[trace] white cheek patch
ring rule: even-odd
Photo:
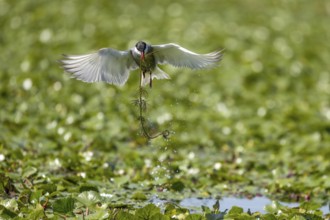
[[[135,46],[134,51],[134,52],[140,55],[141,55],[141,52],[138,50],[137,49]]]

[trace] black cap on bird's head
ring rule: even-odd
[[[137,50],[141,52],[141,58],[143,61],[145,54],[145,52],[147,45],[145,42],[141,41],[137,42],[135,46]]]

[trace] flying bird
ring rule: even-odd
[[[79,80],[90,83],[95,82],[101,82],[101,81],[116,85],[123,86],[126,82],[128,80],[130,71],[135,70],[140,68],[142,72],[141,86],[149,84],[151,88],[153,78],[160,79],[170,79],[169,75],[159,68],[157,64],[169,64],[176,67],[186,67],[192,69],[197,69],[210,68],[215,66],[220,62],[222,55],[220,51],[213,52],[206,54],[198,54],[173,43],[158,45],[150,45],[142,41],[136,43],[135,47],[125,51],[121,51],[110,48],[104,48],[94,53],[82,55],[63,55],[64,57],[60,62],[65,71],[71,73],[73,77]]]

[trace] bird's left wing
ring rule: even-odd
[[[209,68],[214,66],[221,60],[222,56],[221,52],[219,51],[206,54],[198,54],[188,50],[176,44],[170,43],[171,44],[156,45],[152,45],[154,55],[157,63],[162,64],[170,64],[176,67],[187,67],[192,69],[196,69]]]
[[[123,86],[128,79],[130,70],[138,69],[138,67],[131,54],[130,50],[126,51],[120,51],[109,48],[104,48],[95,53],[83,55],[64,55],[64,58],[60,62],[65,71],[72,73],[73,77],[86,82],[98,82],[103,81],[108,83]]]

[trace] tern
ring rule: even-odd
[[[72,77],[82,81],[90,83],[95,82],[104,82],[120,86],[124,85],[128,79],[130,71],[135,70],[140,68],[141,72],[141,86],[146,86],[149,82],[150,88],[152,85],[152,79],[170,79],[169,75],[159,68],[157,64],[169,64],[175,67],[184,67],[192,69],[198,69],[211,68],[217,65],[220,61],[222,57],[221,51],[217,51],[205,54],[198,54],[173,43],[158,45],[150,45],[142,41],[138,41],[134,47],[126,51],[122,51],[110,48],[104,48],[94,53],[82,55],[63,55],[64,57],[60,62],[65,71],[72,74]]]

